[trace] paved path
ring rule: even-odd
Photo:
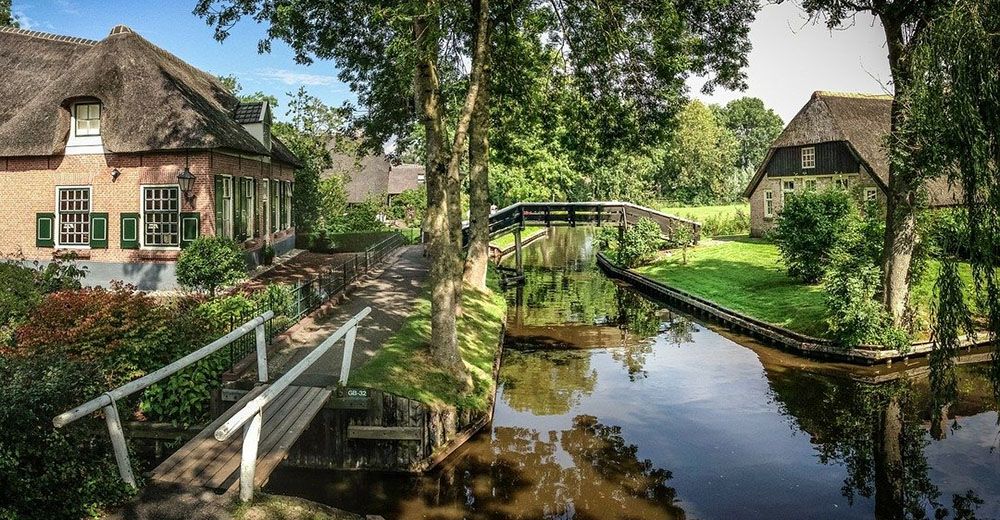
[[[373,307],[371,314],[360,323],[351,366],[356,368],[368,361],[389,337],[393,335],[416,309],[416,299],[423,292],[428,269],[423,246],[405,246],[392,254],[379,269],[354,284],[340,303],[329,302],[305,318],[276,340],[274,352],[269,354],[269,369],[272,379],[283,373],[304,357],[345,322],[367,306]],[[298,385],[323,387],[337,384],[344,350],[342,340],[294,382]]]

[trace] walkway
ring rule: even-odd
[[[319,274],[332,266],[337,266],[359,254],[357,253],[319,253],[308,251],[303,251],[283,263],[272,268],[247,282],[244,288],[255,289],[272,283],[293,284],[301,283],[314,278]]]
[[[361,323],[355,345],[351,365],[354,369],[371,359],[385,341],[393,335],[416,309],[416,300],[423,291],[429,267],[423,246],[406,246],[393,253],[381,269],[372,273],[349,289],[345,299],[339,303],[329,302],[294,326],[274,341],[273,352],[269,352],[269,371],[275,379],[300,360],[350,318],[370,305],[372,313]],[[334,386],[338,382],[343,354],[343,344],[338,344],[295,381],[296,385],[321,387]]]

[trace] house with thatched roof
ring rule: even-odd
[[[175,287],[174,265],[181,249],[203,234],[232,237],[244,246],[249,264],[259,263],[265,245],[271,245],[279,254],[294,246],[295,232],[291,219],[294,172],[300,161],[270,132],[271,112],[267,103],[241,103],[212,75],[195,68],[143,38],[126,26],[117,26],[101,41],[0,27],[0,100],[0,212],[5,232],[0,237],[0,252],[43,262],[71,254],[88,269],[87,284],[105,284],[116,278],[149,290]]]
[[[861,200],[884,199],[888,184],[889,162],[886,145],[891,125],[892,96],[882,95],[817,91],[775,140],[744,193],[751,203],[751,236],[761,236],[770,230],[787,197],[801,191],[831,188],[850,190]],[[931,181],[926,185],[929,204],[933,207],[951,206],[959,203],[960,197],[943,177]]]
[[[341,177],[346,193],[346,201],[349,205],[358,204],[371,200],[387,205],[391,203],[392,199],[405,191],[422,187],[424,183],[424,166],[415,164],[396,164],[383,154],[370,154],[359,156],[336,150],[336,140],[332,140],[328,146],[331,156],[331,166],[320,173],[323,179],[334,176]]]

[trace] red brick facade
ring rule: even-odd
[[[189,195],[180,196],[180,212],[196,212],[200,214],[200,235],[215,235],[215,175],[228,175],[261,179],[293,180],[293,168],[287,165],[270,163],[258,158],[248,158],[217,151],[198,151],[189,153],[175,152],[0,158],[0,220],[4,233],[0,234],[0,254],[20,254],[30,260],[49,260],[64,250],[58,247],[36,247],[36,214],[56,212],[56,187],[81,186],[90,187],[91,212],[108,213],[107,249],[71,248],[82,259],[98,262],[128,263],[169,261],[177,259],[179,248],[160,248],[121,249],[121,213],[141,213],[141,187],[145,185],[178,185],[177,176],[187,164],[196,180]],[[270,234],[272,240],[277,241],[294,234],[294,229],[290,228]],[[245,249],[252,250],[263,244],[264,237],[244,242]],[[259,214],[263,212],[264,195],[254,196]],[[114,168],[121,172],[117,179],[111,179]]]

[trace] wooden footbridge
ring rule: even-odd
[[[668,214],[649,208],[626,202],[616,201],[596,201],[592,202],[520,202],[501,209],[491,214],[489,220],[489,239],[512,232],[515,239],[515,261],[518,278],[523,275],[523,269],[521,251],[521,231],[526,226],[564,226],[591,225],[602,226],[606,225],[617,226],[621,231],[643,218],[650,219],[659,226],[664,237],[672,241],[680,228],[690,229],[692,242],[697,243],[700,238],[701,223]],[[467,247],[469,238],[469,228],[467,224],[463,228],[463,246]]]
[[[255,388],[152,471],[150,478],[155,481],[226,491],[239,487],[240,498],[245,501],[252,498],[254,489],[264,484],[330,397],[333,389],[294,385],[294,381],[340,340],[344,339],[344,353],[339,384],[346,384],[359,322],[372,311],[369,306],[349,320],[282,376],[272,382],[268,380],[264,324],[274,316],[271,310],[245,323],[225,336],[194,352],[164,367],[102,395],[53,419],[55,427],[61,427],[99,410],[103,410],[119,471],[123,480],[135,488],[136,482],[132,470],[116,402],[174,374],[227,346],[252,331],[256,336],[258,383]]]

